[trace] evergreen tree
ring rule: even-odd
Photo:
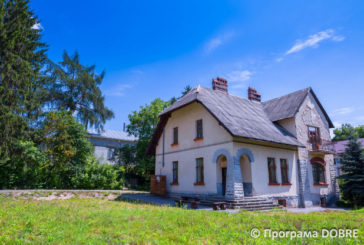
[[[79,54],[76,52],[71,56],[65,51],[63,55],[63,61],[59,62],[59,65],[53,63],[51,66],[53,82],[50,90],[51,106],[54,106],[58,110],[63,109],[72,113],[82,123],[83,123],[87,129],[89,126],[97,128],[102,128],[106,121],[114,116],[113,112],[104,105],[104,98],[99,87],[101,84],[105,74],[103,71],[100,75],[95,73],[95,65],[89,66],[85,66],[80,63]]]
[[[341,187],[344,199],[352,202],[356,206],[364,206],[364,152],[363,147],[354,134],[354,129],[349,134],[349,142],[345,151],[342,156],[342,167],[341,167],[343,174],[339,178],[344,180]]]
[[[16,150],[16,146],[20,140],[28,138],[31,131],[29,126],[35,121],[41,112],[40,109],[40,94],[43,86],[41,82],[40,71],[46,59],[46,45],[41,40],[41,30],[38,28],[39,22],[37,18],[29,9],[29,1],[25,0],[2,0],[0,3],[0,179],[6,180],[10,176],[9,169],[11,163],[9,160]]]

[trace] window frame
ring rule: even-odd
[[[314,150],[319,150],[321,145],[321,136],[320,127],[309,125],[307,125],[307,130],[309,144],[310,142],[312,146],[313,151]],[[311,130],[309,129],[315,129],[315,137],[310,137],[313,136],[309,133],[314,131]]]
[[[179,165],[178,161],[173,161],[172,164],[172,180],[171,185],[178,185],[179,181],[178,183],[178,175]]]
[[[281,184],[284,185],[291,185],[290,181],[289,180],[288,172],[289,168],[287,159],[281,158],[280,161],[281,177]],[[282,165],[283,161],[285,165],[285,166]],[[285,175],[285,180],[284,178]]]
[[[199,140],[203,139],[203,120],[201,119],[197,120],[196,119],[195,126],[195,131],[196,135],[195,136],[195,140]]]
[[[279,185],[279,184],[277,180],[276,167],[275,158],[271,157],[268,157],[267,159],[268,169],[268,173],[269,183],[267,184],[272,185]],[[273,165],[270,165],[270,160],[272,160]]]
[[[172,144],[171,145],[173,146],[178,145],[178,134],[179,132],[178,127],[174,127],[173,130],[172,140]]]
[[[196,158],[196,180],[194,184],[195,185],[204,185],[204,159],[202,158]]]
[[[313,184],[317,186],[327,186],[326,173],[326,168],[325,163],[319,162],[320,161],[316,161],[312,163],[312,170],[313,180]]]

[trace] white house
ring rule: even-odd
[[[333,124],[311,88],[307,88],[269,101],[261,102],[260,95],[256,90],[249,88],[248,99],[228,94],[227,81],[221,77],[212,80],[212,90],[199,85],[160,114],[160,120],[147,152],[155,157],[155,174],[167,176],[167,191],[169,195],[189,195],[204,198],[212,197],[234,202],[253,197],[284,203],[292,207],[300,207],[318,205],[323,202],[332,203],[337,196],[337,186],[332,152],[330,148],[330,139],[329,130]]]
[[[95,129],[87,131],[92,145],[94,145],[94,154],[96,158],[100,163],[107,164],[116,164],[112,158],[114,149],[119,148],[126,144],[135,144],[137,140],[134,136],[128,135],[125,131],[105,130],[93,130]]]

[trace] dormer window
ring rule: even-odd
[[[310,126],[308,126],[308,135],[309,141],[312,145],[312,150],[319,150],[321,142],[320,133],[320,131],[318,127]]]
[[[203,139],[203,123],[202,119],[198,120],[196,122],[196,136],[195,140]]]

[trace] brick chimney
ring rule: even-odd
[[[251,87],[249,87],[248,90],[248,96],[249,100],[260,102],[261,102],[261,95],[260,93],[256,91],[257,90]]]
[[[227,80],[223,78],[219,77],[212,79],[212,86],[213,90],[219,91],[223,92],[227,94],[228,93],[228,89]]]

